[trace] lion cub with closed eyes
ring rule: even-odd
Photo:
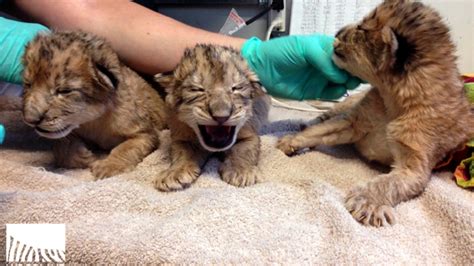
[[[260,142],[258,131],[263,122],[267,119],[269,107],[269,98],[265,93],[258,80],[256,75],[250,70],[238,51],[227,47],[208,45],[198,45],[192,49],[187,49],[181,61],[171,75],[157,74],[156,79],[167,91],[166,101],[169,113],[168,122],[171,133],[171,164],[170,168],[160,173],[155,182],[155,187],[162,191],[180,190],[188,186],[198,178],[202,167],[212,153],[222,153],[225,157],[219,171],[222,179],[229,184],[236,186],[245,186],[254,184],[257,180],[257,168],[260,151]]]
[[[118,56],[102,38],[84,32],[55,32],[48,34],[40,34],[27,45],[23,60],[25,68],[24,73],[24,86],[23,109],[24,121],[35,129],[38,134],[44,137],[57,140],[53,150],[57,166],[69,168],[91,168],[92,174],[98,179],[112,176],[134,168],[146,156],[159,146],[159,133],[165,126],[164,100],[135,72],[120,62]],[[101,159],[89,149],[91,145],[111,151],[107,158]]]
[[[401,0],[386,0],[360,22],[341,29],[336,36],[337,40],[334,45],[334,60],[335,64],[360,78],[369,82],[373,87],[366,94],[350,99],[325,116],[319,124],[312,126],[293,136],[286,136],[279,141],[278,148],[289,155],[308,147],[354,143],[359,152],[368,159],[393,166],[391,172],[380,176],[368,183],[352,190],[346,197],[345,206],[355,219],[365,224],[380,226],[394,222],[393,207],[403,201],[409,200],[421,194],[430,180],[431,171],[439,161],[449,153],[473,137],[471,108],[464,90],[456,64],[455,49],[449,33],[449,29],[436,11],[420,2]]]

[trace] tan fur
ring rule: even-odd
[[[93,35],[80,32],[57,32],[45,35],[39,35],[27,45],[24,57],[24,85],[23,112],[25,122],[35,128],[40,135],[58,140],[54,148],[54,152],[57,164],[62,167],[73,168],[90,167],[95,178],[103,178],[118,174],[133,168],[147,155],[157,148],[159,143],[159,132],[165,125],[164,102],[159,96],[140,76],[120,62],[117,55],[104,40]],[[99,159],[85,143],[95,145],[102,149],[112,151],[105,159]],[[55,133],[49,133],[45,131],[58,131]]]
[[[207,45],[199,45],[192,49],[187,49],[180,63],[171,75],[157,75],[156,79],[167,91],[166,101],[170,114],[168,122],[171,133],[172,142],[171,147],[171,165],[169,169],[159,174],[155,182],[156,188],[163,191],[178,190],[186,187],[196,180],[201,172],[201,168],[211,154],[216,152],[222,153],[225,157],[219,171],[222,178],[225,182],[237,186],[247,186],[257,182],[257,168],[260,150],[260,142],[258,131],[262,123],[267,120],[269,105],[269,99],[264,93],[255,74],[251,72],[239,52],[226,47]],[[204,135],[208,132],[204,129],[209,127],[221,129],[235,128],[235,134],[223,134],[225,141],[215,143],[209,142],[213,137]]]
[[[392,0],[384,2],[358,24],[345,27],[337,35],[334,60],[337,65],[375,86],[360,100],[347,99],[353,103],[343,103],[336,111],[325,117],[326,120],[293,136],[286,136],[279,141],[278,148],[289,154],[301,149],[318,145],[334,145],[352,142],[364,157],[392,166],[392,171],[375,179],[364,186],[355,189],[346,196],[346,207],[359,222],[376,226],[394,222],[393,206],[419,195],[427,185],[433,167],[451,151],[474,135],[470,131],[472,121],[469,104],[463,88],[455,62],[455,48],[450,39],[449,30],[436,11],[418,2]]]

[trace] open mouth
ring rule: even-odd
[[[201,134],[203,140],[207,146],[217,149],[221,149],[225,148],[231,144],[234,138],[236,130],[236,126],[230,126],[220,125],[216,126],[204,125],[198,125],[199,130]]]
[[[70,125],[58,130],[53,131],[42,129],[44,128],[36,127],[35,128],[36,132],[41,136],[52,139],[56,139],[64,137],[68,135],[74,128],[74,126]]]

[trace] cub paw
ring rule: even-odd
[[[181,190],[190,186],[198,177],[200,173],[200,168],[193,166],[186,166],[184,167],[175,167],[162,171],[154,182],[154,187],[160,191],[164,192]]]
[[[91,164],[91,171],[96,180],[104,179],[105,178],[120,174],[127,171],[131,170],[133,167],[131,167],[122,162],[108,159],[106,158],[107,159],[98,160]]]
[[[80,168],[86,168],[88,167],[96,161],[98,160],[98,157],[85,147],[81,147],[76,154],[72,159],[74,165],[75,164],[76,166],[80,166]]]
[[[258,168],[256,166],[236,167],[229,163],[224,162],[219,171],[222,180],[226,182],[231,185],[238,187],[243,187],[252,185],[256,183],[257,181]]]
[[[395,222],[394,210],[391,206],[378,202],[363,189],[365,188],[357,188],[349,193],[346,198],[345,203],[346,208],[356,220],[365,225],[369,225],[377,227],[385,226],[390,224],[394,224]]]
[[[297,149],[292,145],[292,142],[293,136],[289,135],[287,135],[278,140],[276,147],[282,151],[287,155],[290,156],[296,153]]]
[[[55,158],[57,166],[65,168],[87,168],[91,166],[91,164],[98,160],[98,157],[85,147],[81,146],[76,148],[75,152],[71,152],[70,154],[66,154],[65,156],[61,156],[55,155]]]

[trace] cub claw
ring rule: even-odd
[[[358,188],[351,192],[350,192],[345,201],[345,207],[357,221],[365,225],[369,225],[377,227],[385,226],[391,224],[395,224],[395,218],[392,207],[388,205],[379,203],[374,199],[366,194],[363,188]]]
[[[166,192],[171,191],[175,191],[184,189],[190,186],[198,177],[200,172],[199,168],[188,166],[190,167],[184,167],[180,169],[173,169],[173,168],[162,171],[159,175],[157,179],[154,180],[154,187],[160,191]]]
[[[294,136],[285,136],[279,140],[276,147],[282,151],[288,156],[290,156],[296,153],[296,149],[291,145],[293,137]]]

